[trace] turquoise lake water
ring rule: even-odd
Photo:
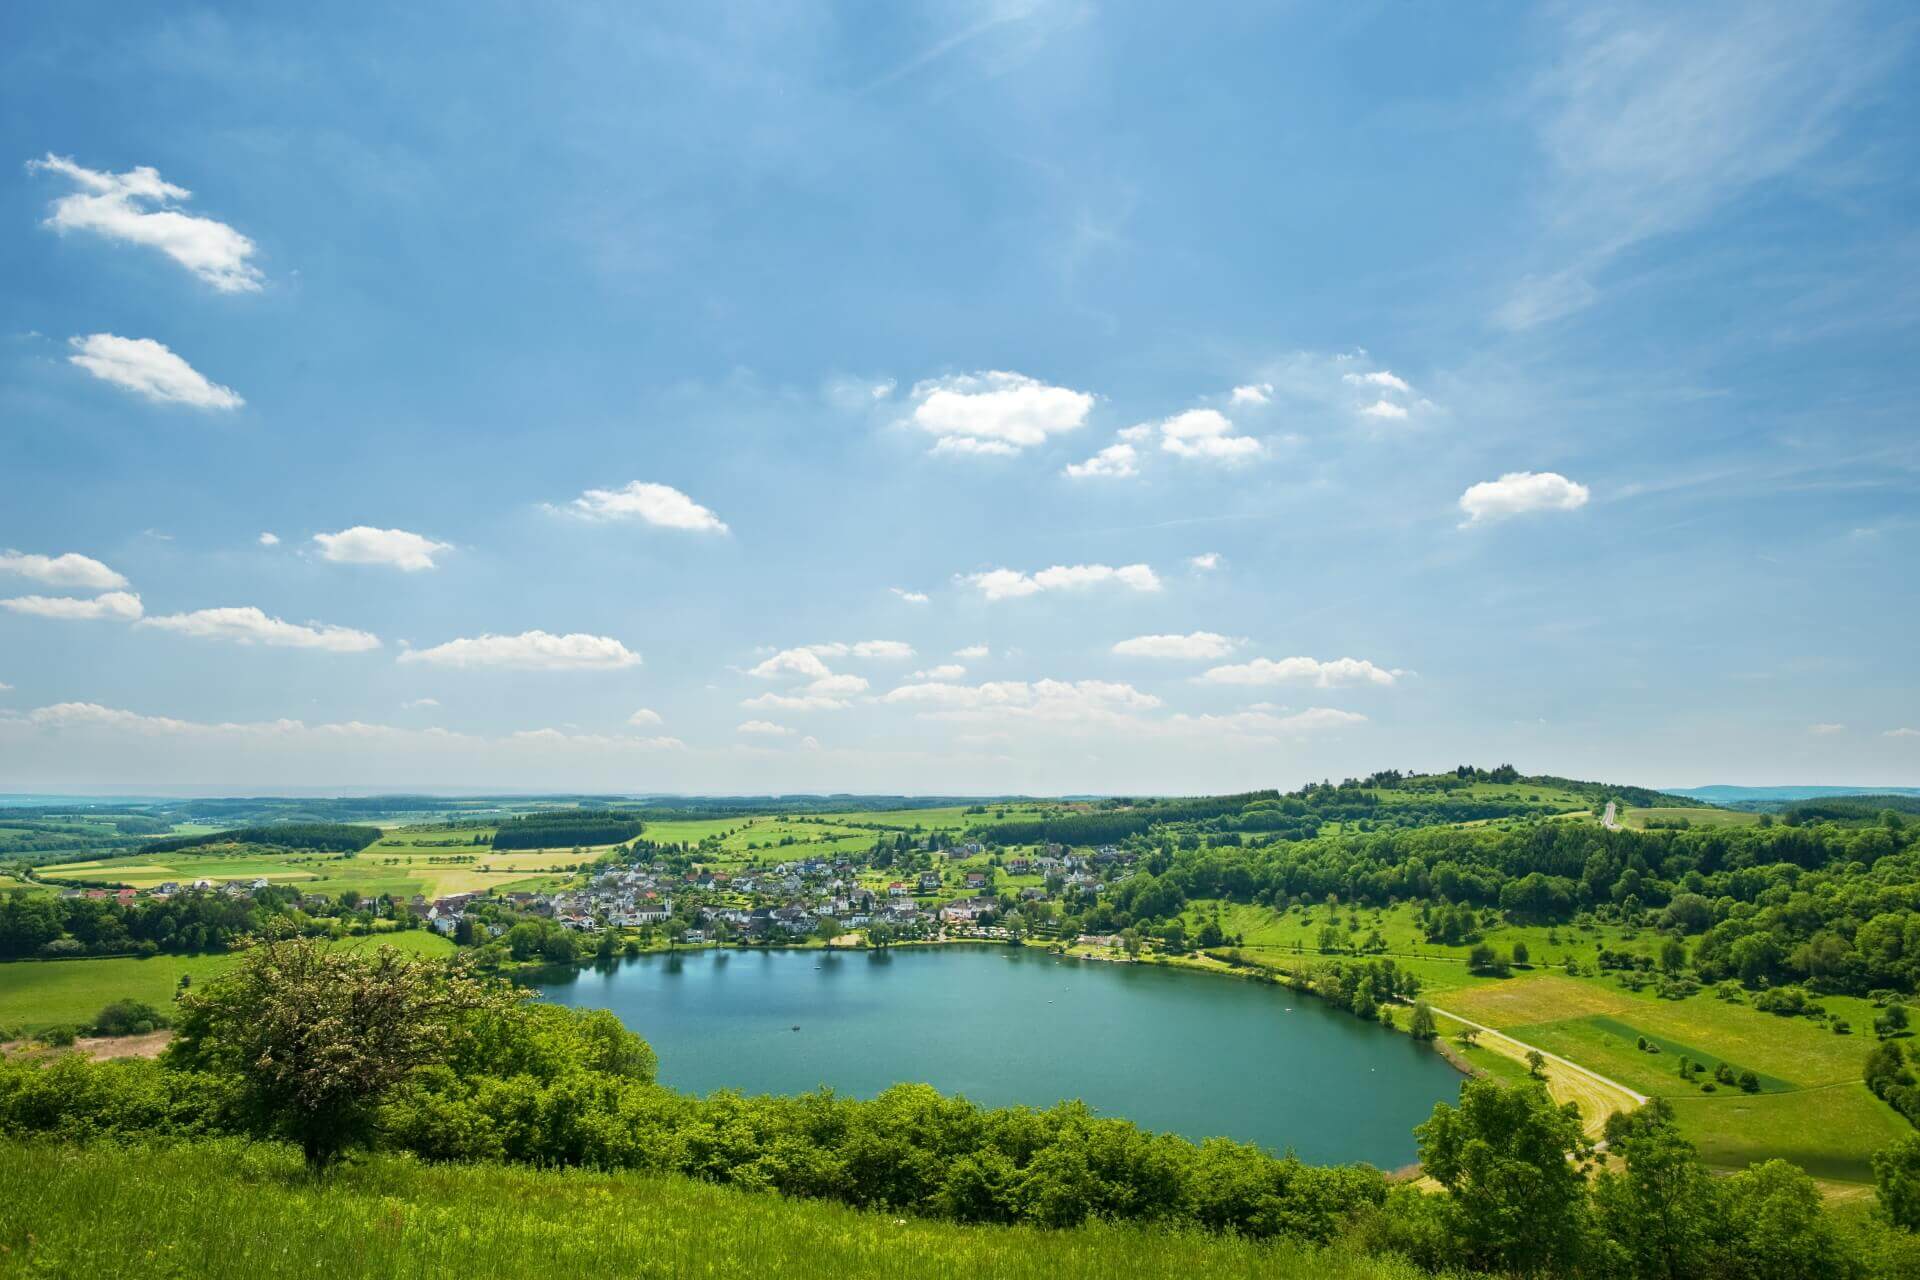
[[[664,1085],[700,1095],[722,1087],[753,1093],[799,1093],[823,1086],[866,1098],[899,1081],[922,1081],[986,1105],[1045,1105],[1078,1097],[1102,1113],[1196,1139],[1219,1135],[1250,1141],[1318,1163],[1362,1160],[1391,1169],[1415,1160],[1412,1127],[1427,1118],[1435,1101],[1455,1099],[1462,1077],[1430,1048],[1278,987],[1162,968],[1057,958],[1037,951],[985,946],[857,952],[712,950],[638,957],[574,973],[540,989],[546,998],[571,1006],[607,1008],[654,1044]]]

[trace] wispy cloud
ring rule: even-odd
[[[1858,5],[1813,6],[1779,0],[1683,6],[1620,6],[1564,11],[1554,60],[1535,82],[1525,107],[1551,166],[1541,203],[1543,265],[1514,286],[1496,319],[1516,330],[1549,323],[1590,305],[1599,297],[1607,266],[1643,240],[1690,229],[1752,189],[1796,170],[1825,148],[1864,91],[1890,67],[1900,42],[1869,31]]]
[[[221,292],[250,292],[262,288],[262,274],[250,261],[256,249],[253,241],[222,221],[181,211],[177,206],[192,198],[188,190],[163,180],[155,168],[143,166],[118,174],[87,169],[70,158],[49,155],[27,163],[29,172],[55,173],[70,180],[79,190],[55,200],[45,225],[62,232],[85,231],[111,240],[155,248]]]
[[[108,620],[131,621],[141,617],[144,609],[138,594],[123,592],[108,592],[92,598],[54,597],[34,595],[0,600],[0,607],[16,613],[62,620]]]
[[[1353,685],[1394,686],[1402,673],[1380,667],[1370,661],[1347,657],[1325,661],[1296,656],[1278,660],[1258,658],[1246,663],[1211,668],[1196,679],[1205,683],[1229,685],[1254,686],[1296,683],[1325,688]]]
[[[1112,647],[1113,654],[1123,656],[1195,660],[1210,660],[1226,657],[1242,642],[1217,633],[1196,631],[1188,634],[1144,635],[1115,643]]]
[[[73,352],[67,360],[96,378],[135,393],[155,402],[183,404],[196,408],[230,410],[244,406],[245,400],[230,388],[213,383],[165,345],[152,339],[131,339],[104,333],[69,339]]]
[[[1027,597],[1043,592],[1084,589],[1098,585],[1115,585],[1142,592],[1159,591],[1160,579],[1148,565],[1137,564],[1115,567],[1102,564],[1084,564],[1068,566],[1057,565],[1032,573],[1000,568],[961,576],[961,580],[975,588],[988,602]]]
[[[151,616],[141,619],[137,625],[195,637],[228,639],[238,643],[321,650],[338,653],[366,652],[381,647],[381,641],[373,634],[347,627],[317,623],[295,624],[271,616],[254,606],[208,608],[187,613]]]
[[[599,521],[636,521],[659,527],[693,532],[726,533],[729,527],[715,513],[672,486],[650,482],[634,481],[617,490],[589,489],[562,510],[584,519]]]
[[[455,639],[427,649],[408,650],[400,655],[399,662],[443,666],[458,669],[498,668],[549,671],[615,670],[640,665],[642,657],[614,638],[578,633],[554,635],[537,629],[515,635],[492,635]]]

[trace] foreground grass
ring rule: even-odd
[[[829,1277],[1045,1277],[1313,1277],[1317,1280],[1411,1280],[1422,1273],[1396,1262],[1325,1250],[1105,1226],[1062,1231],[960,1227],[734,1190],[683,1179],[530,1170],[497,1165],[431,1166],[395,1157],[369,1157],[316,1184],[290,1148],[224,1141],[157,1149],[0,1143],[0,1276],[130,1275],[238,1280],[265,1275],[352,1277],[736,1276]]]

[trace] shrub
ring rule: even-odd
[[[132,999],[121,999],[108,1004],[96,1016],[92,1029],[94,1034],[108,1037],[146,1034],[171,1024],[168,1017],[150,1004]]]

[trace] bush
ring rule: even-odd
[[[132,999],[120,999],[105,1006],[95,1018],[92,1030],[94,1034],[109,1037],[146,1034],[170,1025],[169,1018],[150,1004]]]

